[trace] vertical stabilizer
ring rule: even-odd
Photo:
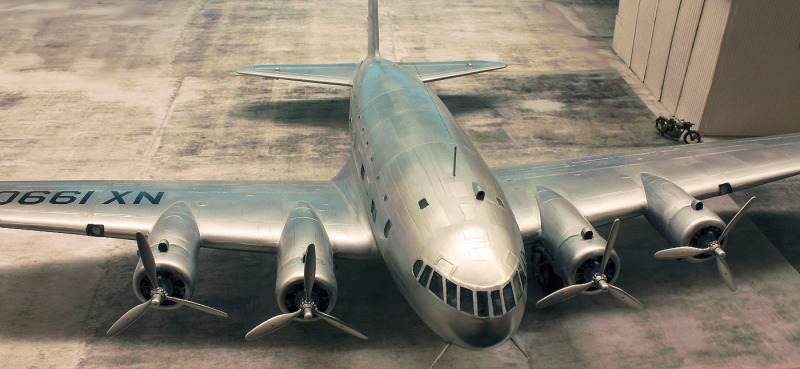
[[[368,7],[368,56],[374,56],[379,55],[379,37],[378,14],[378,7],[377,0],[369,0]]]

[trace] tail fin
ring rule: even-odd
[[[374,56],[379,55],[379,37],[378,14],[378,7],[377,0],[369,0],[368,7],[368,56]]]

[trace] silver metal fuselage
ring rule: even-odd
[[[425,323],[446,341],[468,349],[492,348],[506,341],[517,329],[524,313],[527,294],[522,239],[518,226],[495,177],[442,101],[419,79],[394,63],[379,56],[369,56],[361,63],[351,91],[350,122],[354,157],[361,183],[360,191],[376,242],[394,280],[408,302]]]

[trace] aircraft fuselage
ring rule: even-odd
[[[360,176],[361,194],[377,245],[398,287],[417,314],[438,334],[448,342],[470,349],[490,348],[502,343],[512,335],[521,321],[527,297],[522,238],[515,219],[493,174],[444,104],[427,85],[402,67],[379,56],[370,56],[362,62],[351,91],[350,123],[355,163]]]

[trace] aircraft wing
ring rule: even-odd
[[[256,65],[237,68],[236,72],[240,74],[298,81],[337,85],[348,86],[352,86],[353,80],[359,65],[356,63],[347,63],[343,64],[314,64],[288,65]]]
[[[406,62],[398,63],[401,67],[413,74],[418,75],[423,82],[430,82],[494,70],[505,68],[507,64],[501,62],[489,61],[472,60],[468,61],[436,62]]]
[[[207,247],[249,251],[274,252],[288,215],[300,200],[307,202],[317,210],[335,251],[340,255],[363,257],[376,253],[373,237],[366,222],[348,189],[335,179],[330,181],[268,181],[263,182],[201,181],[148,181],[126,182],[98,181],[46,181],[0,182],[0,227],[129,239],[134,239],[136,232],[148,233],[163,211],[179,201],[186,204],[193,213],[202,239],[202,246]]]
[[[647,204],[641,177],[644,173],[655,175],[672,182],[694,197],[701,199],[717,196],[800,174],[800,134],[718,142],[716,143],[665,147],[575,159],[563,160],[497,168],[493,170],[514,213],[525,240],[535,239],[541,228],[541,221],[536,196],[536,186],[543,186],[555,191],[567,199],[595,226],[610,223],[615,218],[623,219],[643,215]]]

